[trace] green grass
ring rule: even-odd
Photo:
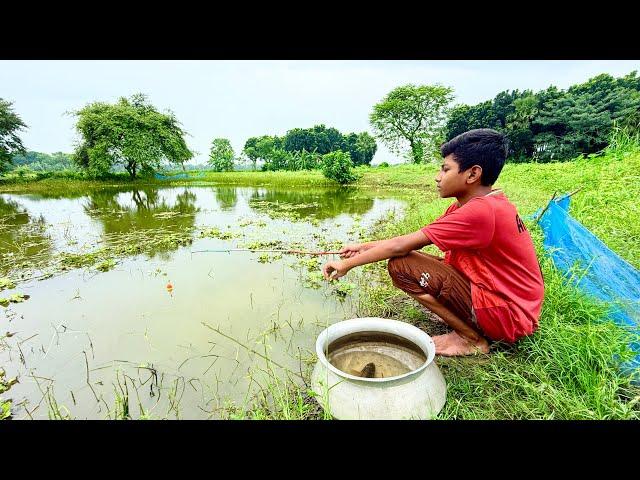
[[[448,382],[448,401],[439,418],[490,419],[539,418],[576,419],[640,418],[640,393],[617,369],[614,356],[626,357],[629,338],[621,328],[608,321],[602,321],[605,308],[568,286],[542,250],[542,232],[534,222],[526,221],[533,236],[545,279],[545,298],[538,332],[512,346],[499,346],[488,356],[481,358],[440,358],[438,362]],[[571,213],[615,251],[636,267],[640,266],[640,231],[637,220],[640,216],[634,192],[640,191],[640,153],[636,150],[556,164],[507,164],[497,184],[516,205],[523,216],[534,212],[545,205],[554,191],[567,192],[583,187],[572,199]],[[377,232],[374,238],[385,238],[414,231],[433,220],[452,200],[429,201],[433,190],[429,185],[438,170],[435,166],[401,166],[373,172],[361,180],[371,186],[382,184],[397,187],[407,181],[408,214],[403,220],[388,225]],[[378,277],[378,284],[373,286],[362,285],[361,314],[387,316],[409,321],[432,333],[440,333],[424,313],[420,315],[409,298],[391,286],[383,265],[365,266]],[[411,170],[415,176],[409,181]]]
[[[628,335],[622,328],[602,318],[606,307],[585,296],[566,283],[542,250],[542,233],[534,222],[526,221],[539,255],[545,280],[545,298],[538,331],[514,345],[495,344],[490,355],[472,358],[439,358],[438,363],[448,383],[448,400],[438,419],[640,419],[640,389],[631,385],[630,379],[619,372],[615,358],[628,359]],[[524,217],[544,206],[554,191],[567,192],[583,187],[573,198],[571,213],[632,265],[640,266],[640,251],[634,238],[639,238],[638,209],[633,192],[640,191],[640,153],[636,150],[556,164],[507,164],[496,187],[502,188]],[[372,238],[385,238],[417,230],[437,217],[452,200],[435,198],[433,179],[437,171],[437,166],[405,165],[364,171],[359,182],[361,186],[398,189],[410,205],[403,220],[380,224]],[[395,318],[412,323],[432,334],[442,333],[442,327],[434,324],[415,302],[391,285],[384,262],[361,267],[368,275],[351,272],[349,280],[360,284],[358,314]],[[234,418],[292,418],[281,412],[301,412],[300,401],[304,394],[294,389],[288,396],[279,395],[274,407],[263,401],[241,410]],[[301,414],[293,418],[310,418]],[[267,385],[266,392],[276,387]],[[318,413],[311,418],[323,418]],[[284,407],[290,397],[291,404]]]
[[[35,193],[64,192],[70,195],[84,195],[88,189],[110,187],[110,186],[127,187],[157,186],[212,185],[259,186],[286,187],[337,187],[337,183],[325,178],[320,171],[304,171],[292,172],[286,171],[270,172],[250,171],[228,172],[218,172],[206,171],[202,177],[196,177],[196,172],[191,174],[191,178],[171,180],[158,180],[153,177],[139,178],[132,180],[126,175],[115,175],[103,180],[61,177],[57,177],[38,179],[34,176],[22,178],[12,177],[0,177],[0,193]]]

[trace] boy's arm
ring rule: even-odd
[[[344,275],[351,269],[358,266],[408,254],[413,250],[417,250],[432,243],[430,239],[420,230],[409,234],[375,242],[369,242],[376,244],[355,256],[339,261],[330,262],[324,265],[322,270],[325,279],[337,279]]]
[[[378,241],[373,241],[361,243],[357,243],[351,244],[346,245],[341,248],[340,253],[341,258],[348,258],[361,253],[383,243],[389,240],[376,240]]]

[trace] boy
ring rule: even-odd
[[[430,224],[413,233],[384,240],[344,246],[339,252],[343,260],[328,262],[322,269],[325,279],[334,280],[343,276],[353,267],[388,259],[388,270],[394,285],[407,293],[439,317],[454,330],[447,334],[433,337],[437,355],[453,356],[489,352],[488,340],[512,342],[536,331],[544,293],[543,280],[531,238],[514,206],[500,190],[492,188],[505,162],[507,149],[505,136],[491,129],[478,129],[463,133],[441,146],[443,164],[435,179],[440,196],[444,198],[455,197],[457,201],[450,205],[443,215]],[[442,258],[415,251],[432,243],[446,255]]]

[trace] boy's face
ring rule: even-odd
[[[471,185],[467,182],[469,178],[468,170],[464,171],[459,171],[459,165],[453,158],[453,153],[444,158],[440,170],[435,179],[440,197],[445,198],[456,197],[465,192]]]

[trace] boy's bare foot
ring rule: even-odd
[[[447,334],[432,337],[435,344],[436,351],[436,355],[449,356],[456,356],[471,355],[479,353],[489,353],[489,345],[486,339],[482,338],[479,341],[475,342],[465,339],[454,331]]]

